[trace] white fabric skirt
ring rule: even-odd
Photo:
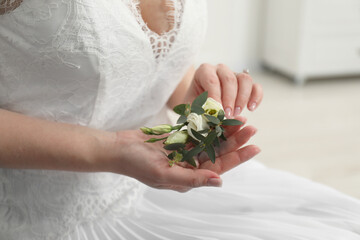
[[[213,239],[278,240],[360,240],[360,201],[345,195],[331,188],[294,175],[286,172],[270,169],[255,161],[250,161],[223,175],[223,188],[199,188],[184,194],[165,190],[158,190],[145,187],[143,196],[137,203],[135,211],[127,217],[120,217],[112,216],[111,213],[92,223],[85,223],[78,227],[68,239],[105,240],[130,239],[176,239],[180,240],[193,239]]]

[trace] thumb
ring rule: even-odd
[[[183,186],[193,188],[201,187],[206,186],[221,187],[222,185],[222,181],[219,175],[216,173],[212,171],[205,169],[193,169],[185,168],[178,166],[174,165],[168,172],[168,179],[169,183],[180,186]]]

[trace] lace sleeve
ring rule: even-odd
[[[17,8],[21,4],[23,0],[0,0],[0,15],[2,15],[7,13]]]

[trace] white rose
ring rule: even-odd
[[[187,118],[187,122],[189,123],[187,127],[188,134],[193,138],[199,140],[192,134],[191,129],[193,129],[198,132],[210,128],[205,118],[201,115],[199,115],[195,113],[190,113]],[[208,133],[204,133],[203,136],[206,136],[207,134]]]
[[[211,115],[217,117],[220,110],[223,110],[223,108],[221,104],[212,98],[209,97],[206,101],[202,107],[204,109],[206,114]]]

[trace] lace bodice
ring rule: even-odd
[[[169,97],[192,62],[204,36],[205,22],[205,0],[167,0],[173,10],[167,13],[172,26],[170,32],[159,34],[151,31],[142,19],[138,1],[130,0],[110,0],[102,1],[80,0],[23,0],[20,5],[0,16],[0,108],[6,109],[49,120],[79,124],[107,130],[116,130],[136,128],[150,121],[157,121],[153,117],[162,111]],[[138,182],[126,177],[108,173],[81,173],[49,171],[0,169],[0,238],[11,239],[60,239],[82,222],[94,220],[106,212],[121,216],[133,211],[132,206],[141,193],[141,188]]]
[[[128,4],[130,8],[134,14],[139,24],[144,32],[147,36],[149,40],[155,57],[158,63],[162,59],[166,57],[175,41],[177,33],[178,33],[181,25],[181,20],[183,12],[183,1],[171,1],[167,0],[166,3],[169,9],[167,13],[167,21],[169,22],[170,30],[163,34],[159,34],[151,30],[148,26],[144,21],[141,14],[140,1],[138,0],[128,0]]]

